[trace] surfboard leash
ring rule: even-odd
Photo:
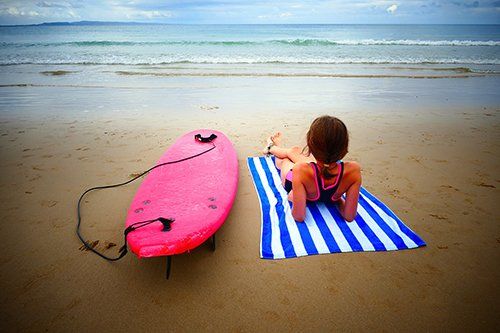
[[[113,188],[126,185],[142,177],[157,168],[166,165],[178,163],[198,157],[211,151],[217,147],[212,141],[218,137],[214,134],[212,134],[208,137],[202,137],[201,134],[196,134],[194,138],[200,142],[207,143],[211,143],[212,147],[204,151],[187,157],[172,161],[164,162],[154,166],[129,180],[121,183],[116,184],[92,187],[84,191],[80,197],[77,204],[77,222],[76,233],[81,242],[86,249],[94,253],[104,259],[110,261],[117,261],[124,257],[128,253],[127,240],[127,235],[131,232],[155,222],[161,222],[163,225],[163,231],[171,231],[171,224],[176,220],[172,218],[157,217],[159,218],[134,223],[128,226],[124,231],[124,245],[119,250],[119,255],[116,257],[109,257],[98,251],[90,244],[84,240],[80,230],[81,224],[81,204],[85,195],[92,191],[97,190]]]

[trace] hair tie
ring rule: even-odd
[[[328,164],[324,163],[323,165],[327,168],[331,167],[330,166],[330,164]]]

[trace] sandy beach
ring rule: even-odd
[[[413,79],[383,78],[163,78],[155,84],[136,80],[132,87],[67,87],[60,80],[72,81],[71,75],[43,77],[45,87],[0,87],[3,99],[0,121],[0,277],[2,288],[0,307],[2,331],[110,331],[228,331],[232,332],[333,331],[495,331],[500,323],[498,315],[500,269],[499,176],[500,104],[491,84],[498,78]],[[259,203],[246,164],[246,157],[258,155],[269,133],[282,130],[286,145],[303,145],[310,121],[320,114],[334,114],[345,121],[351,133],[351,149],[346,159],[361,162],[364,186],[379,197],[428,243],[424,248],[403,251],[322,255],[275,261],[259,259],[260,219]],[[226,132],[238,151],[240,176],[237,196],[229,217],[217,234],[217,250],[212,252],[208,244],[173,258],[172,277],[165,281],[165,258],[139,259],[132,254],[115,263],[106,262],[82,248],[75,234],[76,201],[85,188],[124,181],[152,165],[179,135],[198,128],[212,128]],[[96,248],[112,255],[118,250],[109,243],[121,244],[126,212],[139,183],[89,195],[85,203],[83,232],[90,241],[99,241]]]

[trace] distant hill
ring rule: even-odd
[[[46,22],[38,24],[18,25],[0,25],[4,27],[23,26],[107,26],[128,25],[149,25],[160,24],[158,23],[152,23],[130,22],[118,22],[98,21],[78,21],[74,22]]]

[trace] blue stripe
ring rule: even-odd
[[[284,252],[286,258],[288,258],[297,256],[294,249],[288,229],[286,222],[286,215],[284,209],[284,203],[281,195],[278,189],[276,188],[272,174],[264,158],[262,156],[259,160],[265,173],[267,179],[270,187],[273,193],[277,200],[276,209],[278,216],[279,223],[280,237]],[[288,201],[285,203],[288,204]]]
[[[424,246],[427,244],[423,240],[403,223],[388,207],[364,188],[361,188],[361,193],[365,195],[374,203],[382,209],[387,215],[392,217],[397,223],[403,233],[404,233],[411,239],[419,246]]]
[[[319,253],[313,241],[307,226],[305,222],[296,222],[302,240],[307,253],[310,255],[319,254]]]
[[[377,252],[378,251],[385,251],[387,250],[383,243],[380,240],[373,231],[367,224],[361,216],[362,215],[358,214],[355,219],[355,224],[356,222],[362,231],[367,237]]]
[[[316,203],[308,203],[308,207],[325,241],[325,242],[329,249],[331,253],[337,252],[341,252],[339,247],[332,234],[319,210]]]
[[[363,249],[361,245],[355,236],[350,229],[346,224],[347,223],[340,215],[337,209],[334,205],[328,204],[330,205],[325,205],[328,209],[333,217],[334,217],[335,221],[344,235],[350,246],[354,252],[363,251]]]
[[[360,194],[359,199],[359,204],[363,206],[363,207],[367,212],[395,244],[398,249],[407,249],[407,246],[399,235],[394,232],[373,208]]]
[[[263,258],[268,259],[273,259],[274,257],[272,252],[271,241],[272,232],[270,218],[270,205],[266,194],[255,166],[253,158],[248,158],[248,165],[253,177],[259,197],[261,201],[262,211],[262,221],[263,225],[262,230],[261,252]]]

